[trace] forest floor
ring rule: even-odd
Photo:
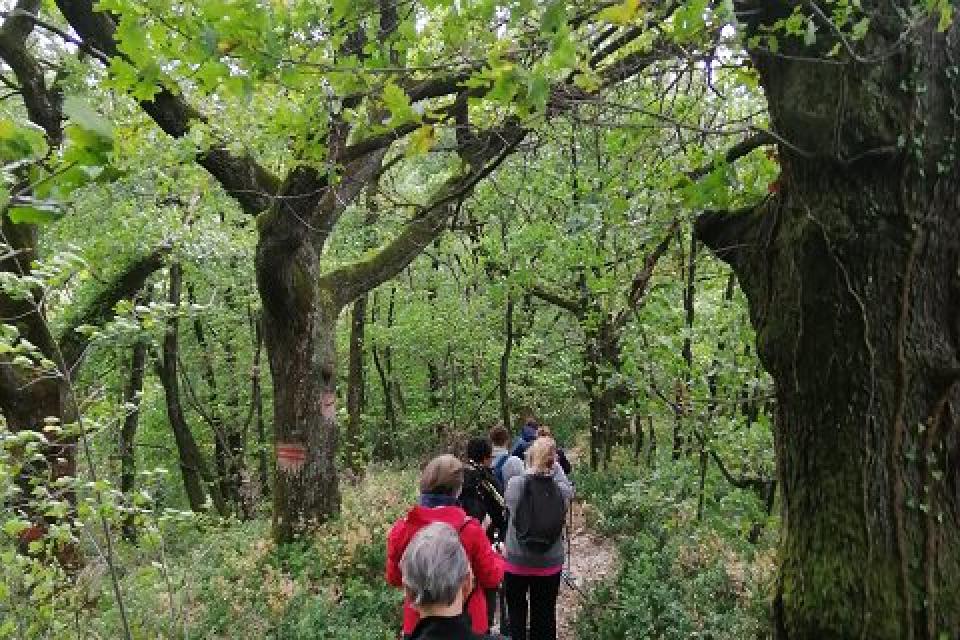
[[[558,628],[558,640],[576,640],[575,623],[582,601],[582,592],[586,592],[594,583],[615,577],[618,570],[618,556],[615,541],[602,536],[589,527],[585,513],[589,513],[591,505],[575,502],[572,509],[572,526],[570,530],[570,562],[565,572],[574,587],[565,580],[561,585],[557,606]]]

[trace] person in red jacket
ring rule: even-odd
[[[453,455],[442,455],[428,462],[421,475],[419,503],[393,525],[387,539],[386,579],[389,584],[402,588],[403,582],[400,563],[404,552],[414,536],[421,528],[436,522],[446,523],[457,531],[467,555],[475,581],[475,588],[466,601],[466,611],[470,619],[473,632],[479,635],[487,634],[489,630],[486,599],[483,590],[496,588],[503,579],[503,559],[494,552],[480,522],[469,516],[455,504],[463,484],[464,472],[462,463]],[[403,609],[403,637],[410,637],[420,617],[405,597]]]

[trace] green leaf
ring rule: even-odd
[[[29,205],[19,205],[11,207],[8,212],[9,219],[15,224],[34,224],[41,225],[48,224],[62,217],[64,214],[60,206],[52,202],[36,201]]]
[[[533,109],[537,111],[544,111],[549,97],[549,84],[543,73],[539,72],[535,72],[529,75],[527,86],[527,99]]]
[[[14,162],[33,157],[43,152],[46,147],[44,133],[39,128],[32,124],[24,125],[11,119],[0,119],[0,160],[7,162]]]
[[[493,71],[493,75],[494,83],[487,97],[492,100],[504,103],[508,103],[512,101],[518,90],[518,78],[517,73],[514,67],[511,63],[503,63]]]
[[[597,14],[597,19],[603,21],[621,25],[627,25],[634,19],[638,12],[640,5],[639,0],[626,0],[620,4],[609,7],[603,10]]]
[[[952,25],[953,19],[953,12],[954,10],[953,5],[948,2],[943,2],[939,9],[939,19],[937,28],[940,33],[944,32]]]
[[[83,99],[76,96],[68,96],[64,99],[63,108],[64,114],[75,124],[81,128],[96,135],[101,138],[113,142],[113,131],[112,126],[107,120],[88,105]]]
[[[571,69],[576,65],[577,57],[576,45],[568,29],[564,26],[553,39],[551,45],[551,53],[548,60],[548,65],[551,70],[560,70]]]
[[[9,536],[14,537],[29,528],[30,524],[23,520],[16,518],[12,518],[4,522],[2,529]]]
[[[866,34],[870,25],[870,17],[865,17],[853,25],[852,31],[852,35],[855,40],[861,40]]]
[[[391,120],[393,124],[401,124],[406,122],[418,120],[419,116],[412,108],[409,97],[404,90],[392,82],[388,82],[385,86],[382,93],[382,98],[385,105],[390,112],[391,116]]]
[[[545,8],[541,24],[541,32],[545,34],[551,34],[557,31],[566,24],[567,17],[566,10],[566,2],[563,0],[554,0]]]
[[[413,132],[410,137],[406,152],[406,156],[410,157],[425,154],[430,150],[435,142],[435,131],[433,125],[423,125]]]
[[[673,19],[674,31],[676,38],[681,41],[686,40],[700,32],[705,25],[704,19],[704,15],[706,11],[707,0],[688,0],[687,3],[676,11]]]

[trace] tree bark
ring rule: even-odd
[[[509,388],[509,368],[514,339],[513,323],[514,309],[514,301],[512,297],[508,297],[504,313],[504,347],[500,358],[499,375],[499,393],[501,422],[509,430],[511,415]]]
[[[120,486],[121,491],[128,503],[132,505],[134,501],[133,495],[136,485],[136,463],[135,438],[139,422],[139,417],[145,370],[147,351],[147,344],[139,339],[132,347],[130,374],[124,393],[124,400],[126,413],[120,434],[119,455],[121,463]],[[137,537],[134,514],[130,513],[124,520],[122,527],[124,537],[131,542],[135,542]]]
[[[955,60],[960,56],[958,21],[939,34],[932,19],[907,27],[910,2],[864,3],[872,20],[856,62],[845,52],[841,66],[809,61],[840,42],[826,35],[809,49],[793,42],[776,56],[760,50],[751,53],[769,102],[771,121],[781,141],[779,192],[753,212],[737,215],[707,214],[697,221],[698,236],[734,268],[748,299],[760,357],[776,383],[777,406],[775,434],[782,526],[774,615],[776,638],[794,640],[820,638],[929,639],[960,636],[960,433],[957,424],[960,334],[957,265],[960,255],[960,218],[957,205],[960,176],[953,149],[957,139]],[[792,9],[792,3],[740,3],[748,37]]]
[[[363,295],[354,302],[351,312],[351,326],[348,365],[347,394],[348,421],[345,454],[349,466],[354,473],[359,473],[362,468],[362,419],[363,393],[365,381],[365,329],[367,310],[367,296]]]
[[[262,363],[263,341],[260,315],[250,311],[249,315],[254,343],[253,348],[254,358],[253,356],[251,399],[254,408],[256,425],[258,448],[257,456],[258,462],[259,487],[261,496],[270,496],[269,458],[268,453],[269,448],[263,414],[262,379]]]
[[[167,322],[162,347],[162,357],[158,365],[158,372],[164,391],[167,413],[176,444],[184,487],[191,509],[198,512],[205,510],[207,490],[209,492],[217,512],[224,516],[227,512],[226,505],[215,478],[209,468],[186,420],[181,402],[178,373],[179,335],[179,320],[178,316],[181,298],[182,278],[182,267],[177,261],[170,265],[168,287],[168,301],[174,310]]]

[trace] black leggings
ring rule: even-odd
[[[558,572],[548,576],[523,576],[510,573],[506,573],[504,581],[505,596],[510,620],[510,640],[556,640],[556,604],[562,575]],[[530,612],[529,636],[527,635],[528,603]]]

